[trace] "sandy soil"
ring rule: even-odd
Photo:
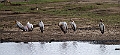
[[[104,42],[108,43],[110,42],[106,42],[107,41],[111,41],[113,44],[114,42],[120,44],[120,25],[117,25],[117,24],[113,26],[107,25],[106,26],[105,33],[103,34],[100,33],[98,25],[99,21],[98,23],[95,24],[87,22],[90,21],[90,20],[82,18],[72,18],[74,21],[79,22],[84,21],[84,23],[81,23],[77,24],[77,31],[74,32],[71,28],[69,24],[68,24],[69,30],[68,28],[68,33],[64,34],[57,25],[54,25],[58,23],[58,21],[62,21],[71,20],[68,18],[62,17],[58,17],[45,14],[37,14],[39,13],[35,14],[31,13],[21,14],[14,14],[14,12],[10,11],[0,11],[0,19],[1,23],[0,21],[2,27],[0,27],[0,38],[1,42],[3,41],[12,42],[10,41],[17,42],[22,42],[20,41],[24,42],[45,41],[49,42],[50,41],[82,41],[80,40],[85,41],[95,41],[93,40],[102,41],[106,41]],[[19,20],[19,21],[24,24],[25,26],[28,21],[31,23],[35,25],[34,28],[34,30],[29,32],[24,32],[18,29],[15,24],[14,22],[15,20]],[[45,27],[44,33],[41,33],[39,27],[37,25],[40,20],[44,21]],[[89,0],[90,2],[93,0]],[[98,2],[97,0],[95,1]],[[108,1],[110,0],[105,0]],[[95,21],[97,22],[97,20]],[[66,22],[68,23],[70,22]]]

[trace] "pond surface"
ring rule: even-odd
[[[42,42],[30,42],[26,44],[27,43],[21,43],[23,42],[19,43],[10,42],[4,43],[0,43],[0,55],[120,55],[120,50],[115,50],[115,48],[120,48],[120,45],[112,45],[96,44],[90,44],[90,42],[82,42],[72,41],[69,41],[65,42],[54,42],[50,43]]]

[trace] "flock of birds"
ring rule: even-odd
[[[27,26],[23,26],[20,22],[16,20],[17,27],[22,30],[25,31],[33,31],[33,24],[32,24],[28,22],[26,25]],[[67,33],[68,27],[66,22],[59,22],[58,25],[65,35]],[[105,27],[103,23],[103,21],[104,20],[100,19],[99,27],[102,34],[104,34],[104,31]],[[70,21],[72,22],[70,22],[71,28],[75,31],[76,31],[76,27],[77,27],[75,22],[71,19]],[[41,20],[38,25],[39,25],[41,31],[43,34],[44,28],[44,24]]]

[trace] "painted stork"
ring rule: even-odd
[[[70,24],[73,30],[76,31],[76,24],[75,23],[71,18],[70,22],[71,20]]]
[[[39,25],[40,29],[43,34],[44,28],[44,24],[41,20],[39,23]]]
[[[103,23],[102,24],[103,20],[101,18],[100,21],[99,25],[101,33],[104,34],[105,27]]]
[[[24,26],[23,29],[23,31],[28,31],[28,27],[26,26]]]
[[[27,25],[29,31],[32,31],[33,29],[33,25],[32,24],[28,22]]]
[[[66,22],[59,22],[58,26],[59,26],[64,33],[65,34],[66,34],[68,29],[67,24]]]
[[[24,29],[24,27],[20,22],[16,20],[15,22],[18,28],[22,30]]]

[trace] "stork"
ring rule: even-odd
[[[39,25],[40,29],[43,34],[44,28],[44,24],[41,20],[39,23]]]
[[[66,34],[68,29],[67,24],[66,22],[59,22],[58,26],[59,26],[64,33],[65,34]]]
[[[24,27],[20,22],[16,20],[15,22],[18,28],[22,30],[24,29]]]
[[[16,22],[18,28],[24,31],[28,31],[28,27],[27,26],[23,26],[20,22],[16,20],[15,22]]]
[[[32,31],[33,29],[33,25],[32,24],[28,22],[26,26],[27,26],[29,31]]]
[[[104,34],[105,27],[103,23],[102,24],[103,20],[101,18],[100,20],[99,27],[102,34]]]
[[[75,23],[71,18],[70,22],[71,20],[70,24],[73,30],[76,31],[76,24]]]

